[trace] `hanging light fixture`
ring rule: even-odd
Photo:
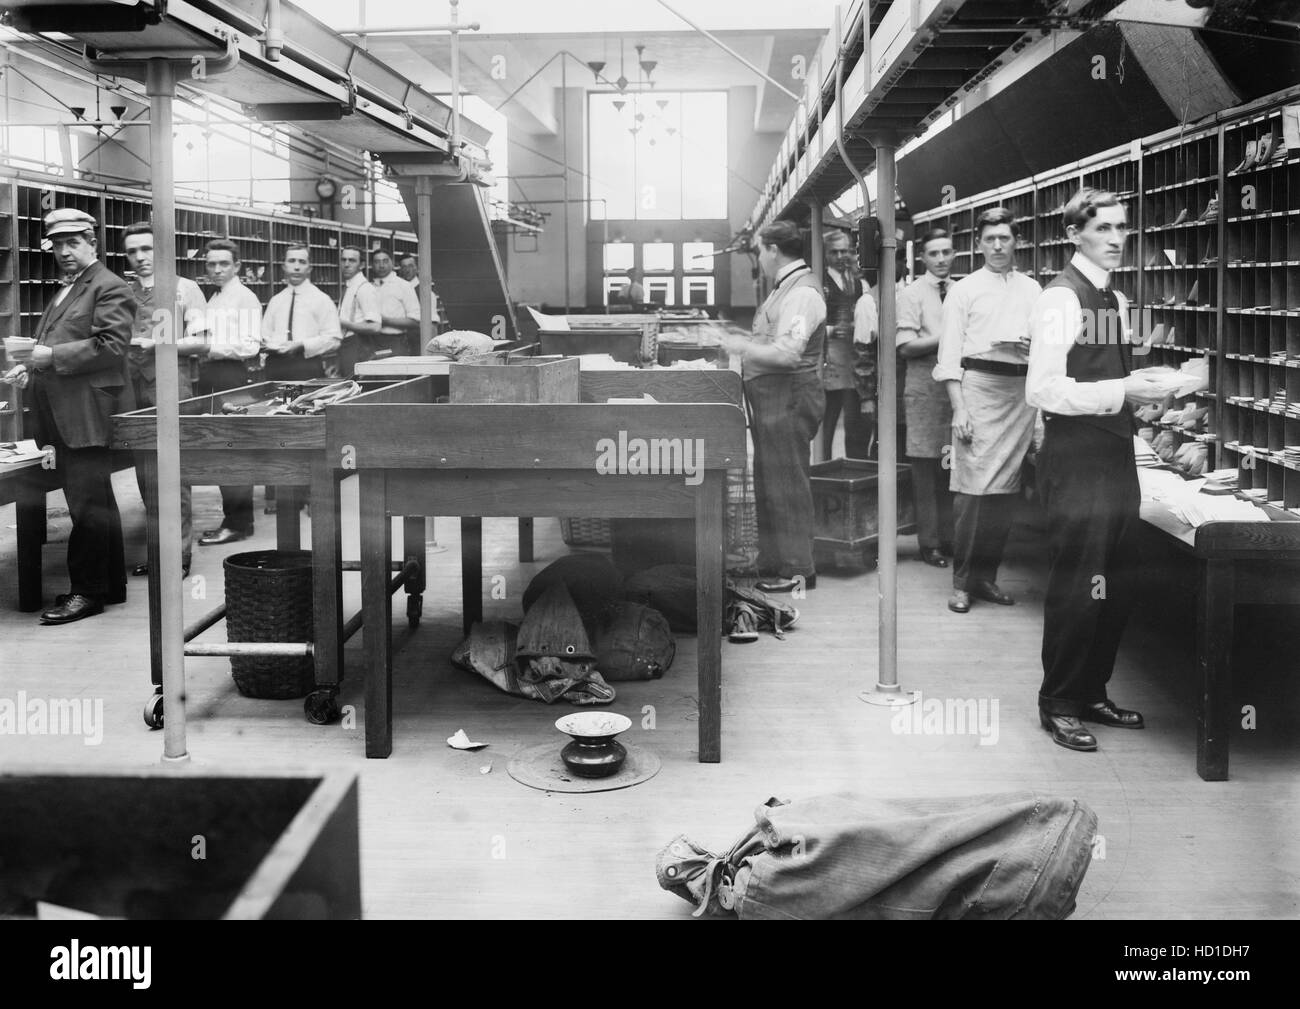
[[[591,70],[596,81],[599,82],[601,72],[606,65],[604,61],[589,61],[585,64]]]

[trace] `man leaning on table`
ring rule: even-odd
[[[126,601],[126,579],[120,516],[112,488],[111,419],[125,386],[124,360],[131,337],[136,307],[129,286],[97,260],[96,219],[78,209],[53,209],[44,219],[44,237],[60,271],[59,289],[42,314],[35,333],[36,345],[13,353],[14,368],[5,374],[6,383],[28,387],[35,439],[53,449],[56,473],[63,488],[72,524],[66,553],[70,590],[40,615],[43,625],[65,624],[102,613],[105,605]]]
[[[1044,675],[1039,694],[1040,721],[1058,745],[1078,751],[1097,750],[1097,740],[1081,721],[1128,729],[1144,728],[1142,714],[1117,707],[1107,693],[1122,632],[1135,597],[1137,555],[1133,539],[1139,516],[1140,494],[1134,454],[1132,406],[1162,401],[1167,390],[1143,374],[1130,374],[1132,361],[1124,296],[1111,289],[1111,272],[1121,264],[1128,227],[1125,209],[1114,193],[1083,189],[1064,206],[1065,235],[1077,249],[1068,266],[1037,298],[1031,318],[1031,346],[1026,391],[1027,403],[1044,411],[1045,437],[1039,456],[1037,481],[1048,516],[1049,566],[1042,653]]]

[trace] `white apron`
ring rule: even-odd
[[[951,491],[978,496],[1019,492],[1021,465],[1031,445],[1037,410],[1027,404],[1025,397],[1026,377],[998,375],[967,369],[962,380],[963,399],[974,431],[973,441],[966,442],[953,436],[953,460],[950,485]]]

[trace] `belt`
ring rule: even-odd
[[[1009,362],[963,357],[960,362],[963,369],[984,372],[1006,376],[1025,377],[1028,373],[1028,366]]]

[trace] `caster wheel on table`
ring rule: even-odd
[[[309,693],[304,702],[304,710],[309,723],[321,725],[330,724],[340,717],[341,711],[337,702],[336,690],[332,688],[321,688]]]
[[[146,725],[153,729],[159,729],[164,726],[163,697],[161,693],[156,693],[149,698],[143,709],[143,719]]]
[[[423,599],[422,594],[412,594],[408,596],[407,609],[408,627],[413,630],[418,627],[422,611],[422,605]]]

